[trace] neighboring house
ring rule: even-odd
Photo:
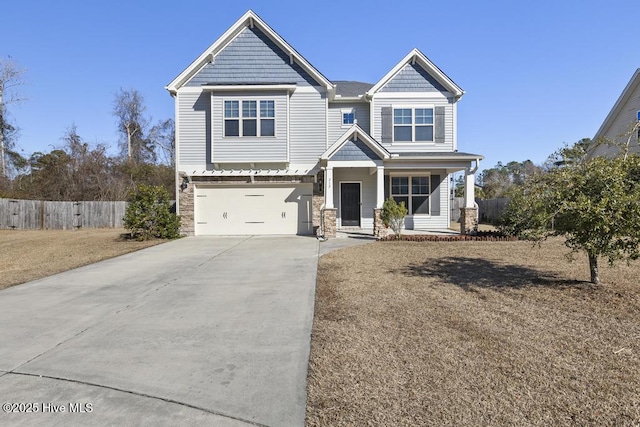
[[[613,155],[619,152],[619,147],[629,143],[629,152],[640,153],[640,149],[638,143],[640,136],[640,131],[638,123],[640,122],[640,67],[635,72],[594,137],[594,141],[599,144],[593,152],[591,156]],[[608,145],[606,141],[613,142],[615,145]]]
[[[406,204],[410,211],[404,223],[407,229],[436,230],[449,228],[450,173],[466,170],[465,229],[469,232],[477,213],[473,206],[474,173],[482,156],[457,151],[457,103],[465,92],[417,49],[411,51],[376,84],[351,81],[330,81],[254,13],[249,11],[165,88],[175,97],[176,118],[176,163],[178,211],[186,234],[207,235],[238,234],[320,234],[334,237],[336,229],[361,228],[378,234],[383,226],[379,218],[383,202],[389,196]]]

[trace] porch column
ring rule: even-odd
[[[333,167],[327,167],[325,171],[325,190],[324,194],[325,198],[325,209],[334,209],[333,196]]]
[[[474,192],[475,190],[475,185],[474,181],[475,175],[473,171],[472,173],[468,167],[465,171],[464,192],[465,197],[464,198],[464,208],[475,208],[475,196]]]
[[[461,234],[473,234],[477,233],[478,225],[478,210],[475,206],[474,193],[475,188],[474,179],[474,175],[477,168],[472,169],[468,168],[465,171],[465,175],[464,186],[465,190],[464,199],[464,205],[460,211],[460,218]]]
[[[383,207],[384,199],[384,166],[377,166],[377,187],[376,208],[380,209]]]

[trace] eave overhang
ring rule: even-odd
[[[208,84],[200,86],[202,89],[208,91],[231,91],[229,90],[238,91],[287,91],[292,92],[296,90],[297,86],[296,84],[247,84],[243,85],[233,84]]]
[[[625,105],[640,83],[640,68],[638,68],[633,75],[602,124],[594,136],[593,140],[596,141],[603,137],[617,116],[621,113],[621,109]]]
[[[479,161],[484,159],[484,156],[476,154],[466,153],[460,153],[455,152],[451,153],[406,153],[392,154],[390,161],[399,160],[403,161],[410,160],[440,161]]]

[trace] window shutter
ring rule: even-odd
[[[382,107],[381,109],[382,123],[381,121],[382,128],[381,143],[392,143],[393,122],[392,117],[392,107]]]
[[[390,177],[387,175],[385,175],[384,178],[384,200],[387,200],[390,196]]]
[[[441,175],[431,175],[431,186],[433,186],[430,197],[431,203],[431,216],[441,216],[440,201],[440,193]]]
[[[435,112],[434,116],[435,122],[434,121],[435,131],[435,143],[445,143],[445,107],[435,107]]]

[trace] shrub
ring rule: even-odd
[[[389,197],[384,203],[381,218],[385,225],[391,228],[394,232],[397,239],[399,240],[404,220],[404,218],[408,212],[404,202],[397,203],[393,198]]]
[[[124,219],[125,228],[130,231],[131,237],[140,240],[147,240],[151,238],[172,239],[179,237],[180,219],[176,214],[171,212],[171,203],[168,192],[162,187],[158,186],[139,185],[136,189],[131,192]]]

